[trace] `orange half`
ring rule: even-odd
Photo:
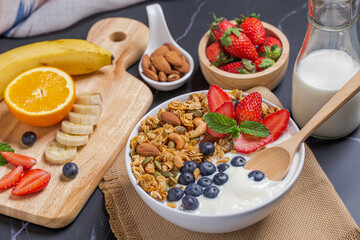
[[[62,120],[70,111],[74,103],[75,97],[75,85],[73,79],[65,72],[59,69],[51,67],[39,67],[28,70],[16,77],[6,88],[4,92],[4,99],[11,113],[20,121],[33,126],[40,126],[44,127],[54,125]]]

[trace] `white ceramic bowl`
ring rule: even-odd
[[[137,135],[140,122],[148,116],[156,116],[160,108],[166,108],[169,103],[177,99],[184,101],[188,99],[190,94],[195,93],[208,92],[206,91],[199,91],[182,95],[171,99],[161,104],[153,109],[140,120],[132,132],[127,143],[126,150],[126,166],[128,175],[136,191],[146,204],[158,214],[167,220],[179,226],[190,230],[207,233],[221,233],[235,231],[251,225],[259,221],[264,218],[276,209],[297,180],[303,166],[305,155],[305,148],[303,143],[299,150],[300,158],[294,175],[287,186],[270,200],[264,203],[244,211],[236,212],[229,214],[215,215],[195,214],[174,209],[167,206],[165,204],[154,199],[149,195],[138,185],[137,181],[132,172],[130,164],[132,160],[130,156],[130,139]],[[290,119],[289,124],[291,130],[298,132],[298,128],[292,119]],[[263,99],[263,101],[270,106],[277,106],[267,101]]]

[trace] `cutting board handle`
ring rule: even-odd
[[[129,18],[108,18],[99,21],[92,26],[87,36],[87,40],[100,46],[112,52],[114,59],[112,67],[116,69],[119,67],[126,69],[137,61],[145,51],[149,36],[149,30],[147,26],[140,22]]]

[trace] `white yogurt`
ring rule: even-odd
[[[202,195],[197,197],[200,204],[198,208],[191,212],[195,214],[209,214],[213,215],[222,214],[227,214],[235,212],[239,212],[253,207],[268,201],[280,192],[293,178],[299,163],[300,157],[298,151],[295,155],[287,175],[282,181],[272,181],[266,178],[258,182],[249,179],[248,176],[250,170],[246,170],[242,167],[234,167],[228,162],[230,166],[225,172],[229,177],[229,179],[224,185],[218,186],[220,193],[215,199],[207,198]],[[253,154],[227,153],[224,158],[230,156],[230,160],[236,156],[243,156],[246,160],[250,159]],[[276,141],[265,146],[270,147],[287,139],[291,136],[287,131]],[[177,208],[182,211],[181,200],[177,202]],[[217,170],[214,174],[208,177],[212,179],[213,177],[218,171]]]
[[[303,127],[340,88],[360,69],[360,64],[356,61],[344,51],[324,49],[312,52],[301,61],[296,69],[294,69],[293,76],[292,109],[293,118],[300,127]],[[344,136],[355,130],[360,125],[360,94],[357,94],[336,113],[319,128],[313,134],[327,138],[336,138]]]

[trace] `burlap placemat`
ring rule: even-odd
[[[261,221],[247,228],[234,232],[223,234],[209,234],[199,233],[183,229],[163,219],[145,204],[135,191],[127,175],[125,164],[125,153],[124,148],[106,175],[99,186],[105,194],[106,207],[110,217],[110,227],[118,239],[147,239],[151,240],[174,239],[202,239],[206,240],[217,239],[329,239],[360,239],[360,230],[343,203],[329,180],[321,168],[310,149],[306,146],[306,152],[304,168],[296,184],[277,210]],[[248,91],[258,91],[266,99],[281,107],[281,104],[275,95],[265,87],[257,87]]]

